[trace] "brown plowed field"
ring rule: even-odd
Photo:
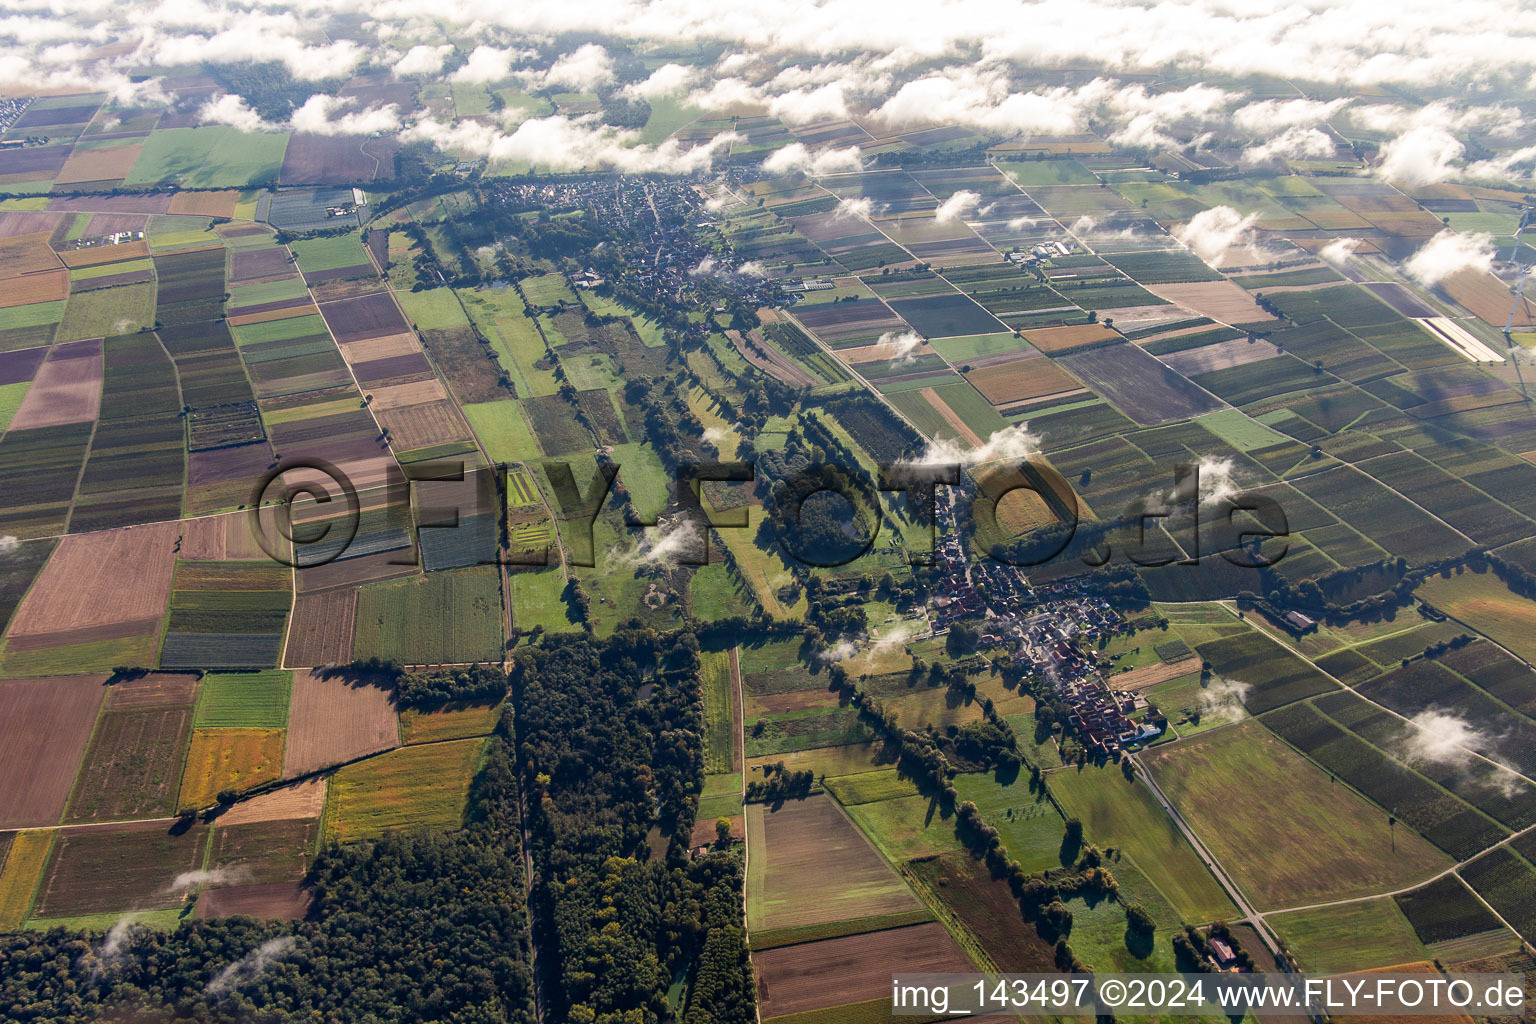
[[[977,369],[966,375],[972,384],[995,406],[1081,389],[1081,384],[1059,365],[1048,359],[1036,357],[1014,360]]]
[[[170,591],[174,562],[173,547],[180,530],[180,523],[170,522],[65,537],[17,611],[11,627],[11,637],[36,636],[158,618],[163,614]]]
[[[195,912],[197,919],[228,916],[247,916],[270,919],[300,920],[307,915],[312,901],[310,892],[294,881],[238,886],[207,890],[200,895]]]
[[[1273,316],[1259,307],[1250,294],[1231,281],[1212,281],[1176,284],[1160,284],[1148,286],[1148,290],[1180,306],[1217,321],[1230,324],[1274,320]]]
[[[136,679],[117,683],[107,688],[107,697],[105,707],[109,710],[125,710],[152,707],[177,706],[189,706],[195,702],[199,680],[194,673],[152,673]]]
[[[35,912],[38,916],[69,916],[130,910],[173,909],[181,904],[183,895],[170,889],[177,876],[200,867],[208,832],[206,825],[197,825],[173,835],[163,823],[145,827],[121,826],[98,830],[60,830],[46,879],[38,894]]]
[[[958,414],[944,401],[935,388],[927,387],[920,392],[924,398],[939,414],[960,437],[974,447],[981,447],[984,442]]]
[[[228,322],[231,326],[249,325],[284,319],[317,314],[318,310],[314,303],[304,302],[299,304],[229,317]]]
[[[338,342],[349,342],[389,335],[406,333],[410,327],[403,319],[391,295],[386,292],[373,292],[368,294],[326,302],[321,307],[322,313]]]
[[[752,957],[756,971],[758,1000],[763,1019],[880,998],[890,995],[892,972],[929,973],[955,973],[975,970],[941,924],[936,922],[755,952]]]
[[[297,599],[291,619],[284,664],[291,667],[308,667],[345,664],[350,661],[356,608],[356,591],[351,588],[301,595]]]
[[[99,340],[55,345],[38,371],[10,424],[11,431],[95,420],[99,410],[103,364],[102,346]]]
[[[399,746],[398,720],[392,694],[380,687],[358,683],[338,675],[326,680],[314,672],[295,671],[284,770],[286,778]]]
[[[0,829],[56,824],[59,820],[106,691],[101,676],[81,676],[0,682],[0,772]]]
[[[85,756],[66,816],[68,822],[113,821],[137,817],[152,818],[174,814],[192,719],[190,706],[104,712]]]
[[[318,819],[324,807],[326,792],[326,778],[317,776],[236,803],[217,819],[218,827],[224,827],[292,819]]]

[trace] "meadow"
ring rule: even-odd
[[[470,738],[401,748],[340,769],[330,780],[324,821],[326,839],[344,842],[376,837],[387,831],[403,829],[453,830],[461,826],[469,784],[481,758],[485,744],[482,738]]]

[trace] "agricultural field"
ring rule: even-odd
[[[283,777],[291,778],[399,745],[399,719],[391,692],[367,679],[350,677],[340,673],[308,671],[294,673]]]
[[[327,839],[349,841],[376,837],[386,831],[401,829],[452,829],[461,826],[470,782],[482,756],[484,741],[476,737],[402,748],[340,769],[329,781],[324,822]]]
[[[1391,890],[1430,876],[1449,865],[1451,860],[1404,826],[1389,827],[1387,815],[1310,764],[1256,722],[1249,721],[1142,754],[1155,779],[1212,852],[1261,909],[1299,905]],[[1244,814],[1235,818],[1230,809],[1240,803]]]
[[[359,658],[377,657],[418,664],[462,663],[494,660],[502,646],[500,583],[494,570],[474,568],[430,574],[401,581],[366,585],[359,591],[353,652]]]

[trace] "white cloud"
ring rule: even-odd
[[[1352,237],[1340,237],[1322,248],[1318,254],[1322,259],[1331,264],[1342,265],[1351,257],[1360,244],[1360,239]]]
[[[935,210],[934,220],[941,224],[960,222],[966,214],[976,209],[981,198],[978,193],[968,190],[956,191]]]
[[[480,45],[472,51],[464,64],[449,76],[452,81],[468,83],[492,83],[510,78],[512,65],[523,57],[523,51]]]
[[[1329,120],[1352,101],[1346,97],[1324,102],[1301,98],[1287,100],[1271,100],[1247,104],[1234,113],[1233,122],[1239,128],[1257,136],[1265,136],[1287,128],[1316,126]]]
[[[205,994],[220,998],[237,985],[247,984],[258,976],[271,964],[292,952],[298,942],[292,935],[272,939],[262,943],[258,948],[239,960],[228,965],[204,988]]]
[[[578,92],[589,92],[614,82],[614,71],[612,59],[603,47],[594,43],[588,43],[569,54],[559,57],[547,71],[526,73],[530,80],[545,88],[561,88]]]
[[[440,72],[448,55],[453,52],[453,46],[446,44],[436,46],[426,45],[415,45],[394,64],[394,73],[401,76],[430,75]]]
[[[918,357],[918,350],[924,345],[924,339],[919,335],[910,331],[888,332],[881,334],[875,343],[873,357],[888,359],[890,368],[914,364]]]
[[[276,126],[267,123],[238,95],[227,93],[205,103],[198,111],[199,122],[206,123],[230,125],[242,131],[276,130]]]
[[[703,535],[690,520],[680,517],[672,519],[659,519],[656,527],[646,528],[640,539],[627,551],[616,547],[609,551],[609,560],[618,566],[633,568],[649,565],[673,565],[688,556],[697,562],[702,553]]]
[[[653,100],[680,95],[687,91],[694,78],[694,71],[686,66],[675,63],[667,63],[653,71],[645,81],[631,84],[623,90],[625,95],[637,99]]]
[[[877,205],[873,199],[868,197],[842,198],[833,212],[832,221],[866,219],[876,216],[884,210],[884,204]]]
[[[1491,271],[1495,253],[1492,236],[1484,233],[1462,235],[1447,228],[1429,240],[1405,263],[1404,268],[1414,279],[1427,286],[1433,286],[1464,269]]]
[[[1259,164],[1275,160],[1293,160],[1322,159],[1334,155],[1335,145],[1333,138],[1320,129],[1308,127],[1292,127],[1264,143],[1247,148],[1241,155],[1242,163]]]
[[[1409,129],[1382,146],[1377,171],[1383,179],[1411,186],[1443,181],[1457,175],[1454,163],[1464,152],[1464,145],[1441,126],[1421,125]]]
[[[1220,267],[1228,248],[1251,244],[1253,237],[1252,229],[1258,218],[1257,214],[1243,215],[1233,208],[1223,205],[1199,212],[1188,223],[1172,228],[1172,234],[1212,267]]]
[[[861,170],[862,162],[858,147],[852,146],[841,149],[826,149],[813,152],[802,143],[796,142],[778,149],[762,162],[763,170],[769,174],[780,175],[798,172],[813,176],[819,176]]]
[[[1019,422],[994,432],[982,445],[974,447],[958,439],[941,439],[930,443],[923,455],[912,462],[917,465],[971,465],[1000,460],[1031,458],[1040,452],[1041,438],[1027,430],[1027,422]]]
[[[638,144],[638,133],[554,116],[524,120],[509,134],[478,122],[462,121],[450,125],[428,117],[401,131],[401,140],[428,142],[446,151],[501,161],[526,162],[542,170],[566,171],[602,167],[629,173],[693,173],[709,170],[718,154],[740,136],[726,131],[704,144],[690,147],[671,139],[654,146]]]
[[[0,537],[0,557],[7,557],[19,550],[20,544],[19,538],[14,535],[4,535]]]
[[[396,106],[372,107],[355,111],[348,109],[355,104],[351,98],[337,98],[318,94],[311,97],[290,116],[290,125],[294,131],[325,135],[365,135],[397,131],[401,125]]]

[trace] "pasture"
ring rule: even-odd
[[[461,827],[470,781],[480,762],[485,743],[481,738],[470,738],[402,748],[340,769],[330,780],[324,821],[326,839],[343,842],[376,837],[387,831],[405,829],[447,830]]]
[[[1183,919],[1196,922],[1223,919],[1232,915],[1235,906],[1143,782],[1127,782],[1117,768],[1068,768],[1048,775],[1048,786],[1069,814],[1083,822],[1086,840],[1102,847],[1113,846],[1124,851]]]
[[[1267,918],[1304,970],[1315,973],[1336,973],[1392,966],[1423,960],[1429,955],[1409,921],[1391,897],[1374,899],[1335,907],[1277,915]]]
[[[1339,899],[1397,888],[1437,873],[1451,861],[1408,828],[1389,829],[1386,813],[1327,776],[1256,722],[1248,721],[1141,755],[1166,793],[1216,857],[1260,909]]]
[[[1432,576],[1415,592],[1419,598],[1493,640],[1528,662],[1536,659],[1536,602],[1512,593],[1495,574],[1463,573],[1449,577]]]

